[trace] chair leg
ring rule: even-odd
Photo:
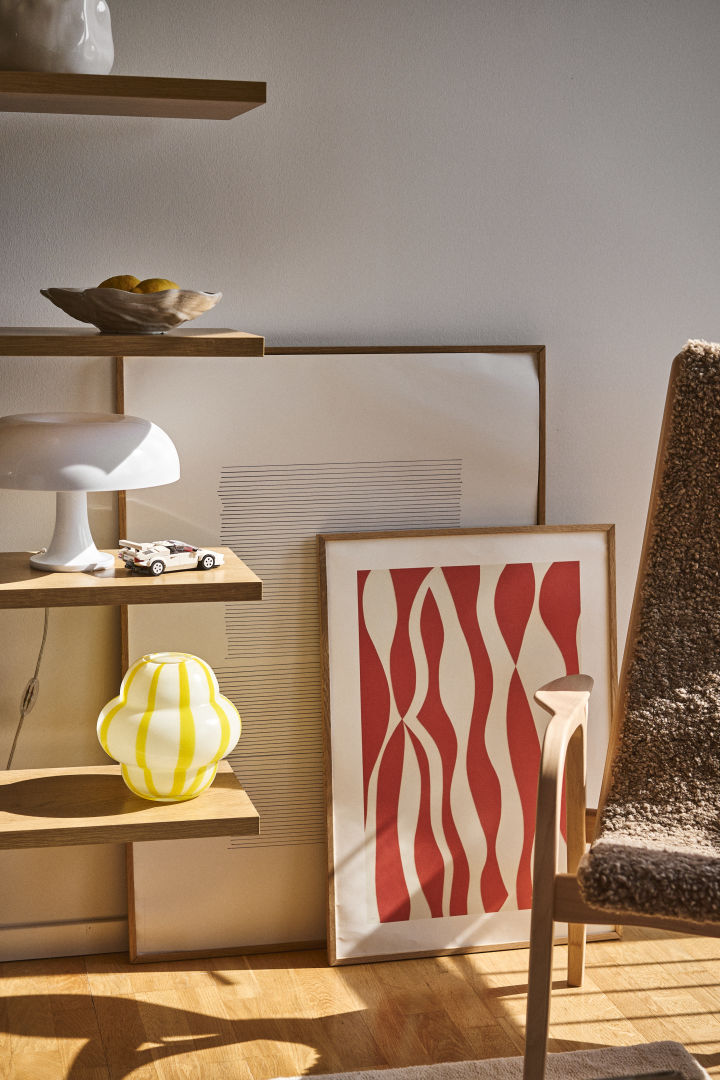
[[[538,692],[536,700],[554,714],[543,741],[538,789],[533,867],[533,893],[531,922],[525,1052],[523,1080],[544,1080],[546,1064],[552,978],[553,936],[555,913],[555,881],[557,872],[559,820],[561,804],[561,770],[563,754],[566,750],[567,805],[568,809],[568,862],[575,867],[585,846],[585,741],[586,697],[581,718],[576,712],[583,699],[565,706],[566,712],[556,710],[550,695]],[[579,676],[581,693],[586,695],[592,683],[585,676]],[[557,683],[546,686],[543,690],[559,689]],[[563,746],[566,731],[570,740]],[[571,680],[578,690],[577,680]]]
[[[567,974],[568,986],[577,987],[583,986],[585,966],[586,924],[568,924],[568,957]]]
[[[586,846],[585,740],[583,731],[578,730],[570,741],[567,754],[567,865],[569,873],[575,874]],[[568,985],[574,987],[582,986],[584,979],[586,930],[585,924],[570,924],[568,928]]]
[[[533,906],[531,927],[525,1050],[523,1080],[544,1080],[547,1048],[552,978],[553,934],[554,921],[551,905]]]

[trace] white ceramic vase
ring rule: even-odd
[[[100,74],[108,74],[112,69],[114,58],[110,13],[106,0],[0,0],[0,69],[5,70]]]
[[[216,677],[209,665],[198,657],[185,653],[166,652],[147,655],[131,666],[122,681],[119,695],[106,704],[99,716],[97,726],[99,740],[106,753],[121,764],[122,777],[132,792],[150,801],[173,802],[194,798],[211,785],[216,773],[218,762],[234,748],[240,736],[241,720],[233,704],[220,693]]]

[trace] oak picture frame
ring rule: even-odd
[[[497,910],[484,910],[470,889],[465,909],[453,904],[455,867],[449,857],[448,834],[479,835],[477,821],[445,821],[452,797],[455,811],[459,796],[458,778],[466,798],[468,785],[458,750],[445,793],[432,790],[427,777],[438,777],[446,764],[428,732],[434,721],[420,721],[416,692],[413,706],[404,716],[396,698],[401,674],[400,641],[418,640],[428,595],[438,602],[446,621],[439,632],[451,642],[442,661],[444,674],[424,674],[437,691],[444,678],[447,700],[459,700],[451,681],[462,682],[468,691],[468,669],[457,673],[466,662],[470,638],[462,638],[447,595],[447,570],[474,568],[499,585],[498,569],[531,565],[538,580],[533,584],[533,603],[518,657],[509,657],[507,642],[498,635],[495,593],[483,596],[479,586],[473,603],[492,657],[492,680],[507,689],[518,670],[537,736],[538,757],[546,713],[532,701],[533,691],[550,679],[571,673],[572,662],[564,663],[539,614],[542,566],[544,583],[549,569],[557,564],[577,565],[578,661],[597,681],[590,727],[590,806],[602,778],[595,764],[603,760],[617,684],[615,558],[613,525],[524,526],[320,535],[325,781],[328,832],[328,958],[332,965],[523,946],[528,943],[530,907],[526,886],[522,908],[513,893],[505,863],[502,871],[509,898]],[[368,753],[371,737],[366,736],[383,693],[391,703],[382,737],[385,754],[402,726],[402,762],[405,769],[407,748],[414,747],[416,762],[393,778],[399,794],[395,825],[378,816],[373,827],[371,790],[380,791],[380,768],[386,765]],[[406,873],[421,849],[436,856],[432,871],[411,866],[408,873],[417,887],[405,882],[406,908],[386,907],[383,915],[378,900],[379,867],[387,873],[387,845],[377,839],[394,831],[399,852],[392,873]],[[516,777],[501,774],[505,847],[513,845],[512,823],[520,822],[525,834],[522,866],[529,865],[536,779],[524,779],[525,803],[519,810],[508,796]],[[375,679],[368,680],[367,638],[384,639],[385,657],[375,650]],[[365,593],[374,572],[372,618],[376,621],[369,635],[364,615]],[[487,709],[486,722],[497,724],[501,705],[510,724],[507,694]],[[488,869],[464,848],[472,879],[477,884]],[[409,667],[418,684],[423,680],[423,650],[412,652]],[[482,732],[487,747],[493,746],[493,767],[502,758],[497,734]],[[593,928],[591,937],[617,936],[616,928]],[[463,745],[459,734],[465,719],[457,722],[457,745],[471,746],[466,728]],[[410,608],[401,593],[414,575]],[[403,833],[397,823],[409,819],[414,832]],[[549,656],[556,661],[548,666],[533,657]],[[397,671],[390,676],[390,646]],[[436,713],[448,712],[442,695]],[[564,940],[566,928],[558,927],[558,940]],[[475,703],[480,680],[471,687]],[[383,799],[393,801],[386,783]]]
[[[462,482],[462,515],[456,523],[501,521],[518,524],[545,520],[545,346],[440,345],[424,346],[290,346],[266,347],[265,358],[250,364],[227,357],[175,363],[176,397],[163,395],[167,366],[130,357],[116,360],[117,409],[152,415],[174,436],[182,461],[203,462],[204,492],[217,494],[218,467],[243,462],[250,471],[279,463],[317,463],[405,457],[457,457],[458,430],[465,446],[467,471]],[[298,845],[273,838],[284,817],[300,819],[305,811],[292,790],[286,795],[275,773],[266,785],[281,794],[253,791],[254,778],[239,757],[249,760],[254,717],[245,697],[236,701],[246,727],[239,745],[237,771],[262,814],[261,836],[251,844],[234,841],[231,853],[204,854],[207,876],[225,893],[237,896],[242,919],[217,909],[199,933],[189,931],[192,900],[176,882],[192,845],[129,848],[132,952],[137,959],[251,952],[323,944],[325,851],[318,640],[313,657],[317,678],[314,729],[304,752],[313,772],[300,795],[316,798],[317,832]],[[179,502],[191,503],[205,542],[219,543],[213,507],[181,492],[183,479],[175,491],[151,493],[154,502],[127,500],[125,535],[184,535]],[[178,401],[193,401],[200,368],[205,386],[213,381],[223,402],[232,401],[240,419],[218,458],[205,446],[186,445],[197,425],[182,423]],[[395,408],[392,419],[413,407],[416,413],[393,432],[391,452],[366,440],[361,451],[345,449],[349,438],[368,425],[357,400],[367,409],[379,402]],[[146,612],[122,616],[123,666],[153,643],[140,626]],[[242,539],[227,535],[223,542],[243,554],[265,582],[263,610],[273,602],[275,568],[261,565]],[[278,881],[287,882],[299,914],[287,923],[269,912],[267,893],[278,894]],[[427,414],[432,431],[445,424],[442,447],[427,452],[407,425],[424,421]],[[312,562],[318,530],[343,527],[326,500],[329,517],[307,532],[308,559]],[[358,500],[352,527],[373,527],[378,512],[371,502]],[[309,445],[298,418],[307,415],[303,422],[323,433],[324,449]],[[157,641],[167,642],[187,629],[174,620],[167,628],[157,626]],[[477,482],[480,476],[495,476],[499,499],[488,498]],[[217,657],[206,653],[206,639],[196,646],[183,635],[183,646],[216,664]],[[266,433],[251,432],[250,408],[261,418]],[[412,524],[440,525],[442,519],[418,513]],[[337,421],[338,410],[355,410],[347,429]],[[442,404],[446,390],[461,406],[453,412]],[[244,879],[255,880],[254,897],[242,893]],[[157,886],[155,866],[163,858],[163,887]],[[279,524],[275,522],[261,541],[267,548]],[[314,565],[305,575],[315,591]],[[330,390],[338,395],[332,409],[327,408]],[[240,451],[233,449],[237,431],[241,432]],[[380,528],[404,527],[388,519]],[[283,632],[293,625],[283,612]],[[300,712],[296,693],[292,698],[295,713]],[[259,401],[268,403],[268,411],[256,408]],[[300,896],[302,883],[312,897]],[[265,867],[274,858],[272,872]]]

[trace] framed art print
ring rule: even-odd
[[[259,837],[134,844],[130,856],[136,897],[132,938],[138,956],[323,943],[325,935],[326,853],[322,721],[322,687],[317,534],[342,531],[537,524],[544,512],[544,434],[545,350],[541,347],[275,347],[258,360],[229,357],[124,358],[124,400],[127,413],[151,417],[173,438],[181,460],[181,479],[173,485],[127,492],[128,538],[177,537],[190,543],[231,548],[263,581],[263,600],[257,603],[134,605],[128,610],[128,657],[171,649],[193,653],[209,663],[243,719],[242,736],[229,761],[261,816]],[[199,394],[210,421],[198,423]],[[206,915],[200,923],[192,915],[200,906]]]
[[[581,672],[595,678],[588,725],[588,805],[597,805],[616,679],[613,526],[565,526],[408,531],[320,536],[325,678],[325,741],[330,885],[328,945],[332,964],[522,944],[529,939],[536,792],[542,739],[550,715],[533,701],[536,689],[555,678]]]

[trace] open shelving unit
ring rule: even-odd
[[[222,835],[247,836],[259,833],[259,815],[227,763],[222,762],[212,786],[196,799],[178,803],[154,803],[133,795],[123,782],[118,765],[49,769],[0,771],[0,849],[185,838]],[[117,557],[115,568],[87,573],[48,573],[30,568],[28,552],[0,553],[0,609],[69,606],[122,605],[132,603],[154,603],[261,600],[262,581],[229,548],[217,548],[225,557],[224,564],[216,569],[167,573],[155,578],[131,574]]]
[[[213,785],[197,798],[179,803],[153,803],[133,795],[123,782],[118,765],[0,772],[0,849],[115,842],[132,842],[225,835],[238,837],[259,834],[259,815],[228,765],[222,762]],[[129,572],[116,554],[114,567],[93,572],[56,573],[34,570],[29,563],[30,552],[0,552],[0,609],[113,605],[125,613],[128,604],[257,601],[262,597],[262,581],[230,548],[218,547],[225,559],[222,565],[211,570],[168,572],[156,578]],[[122,411],[122,356],[213,356],[262,357],[264,349],[263,337],[228,329],[215,330],[179,329],[160,335],[106,335],[90,329],[22,328],[0,327],[0,356],[112,356],[116,360],[117,411]],[[124,535],[124,498],[120,500],[120,531]]]
[[[250,836],[259,834],[259,815],[226,761],[220,763],[214,783],[197,798],[175,803],[151,802],[134,795],[124,783],[119,765],[0,771],[0,849],[8,849],[117,842],[127,844],[130,959],[137,960],[134,923],[135,902],[131,852],[133,842],[218,836]],[[266,103],[265,82],[0,71],[0,112],[10,112],[191,119],[230,119]],[[121,614],[123,670],[127,663],[127,604],[260,600],[263,583],[230,549],[220,548],[226,558],[222,566],[209,571],[181,571],[150,578],[132,575],[117,558],[114,568],[93,573],[48,573],[31,569],[28,552],[0,552],[0,609],[63,606],[117,605]],[[106,334],[78,325],[71,327],[0,327],[0,356],[111,357],[115,363],[115,410],[124,413],[124,356],[261,358],[264,354],[264,337],[231,329],[184,327],[159,335]],[[120,537],[125,533],[125,496],[118,495]]]

